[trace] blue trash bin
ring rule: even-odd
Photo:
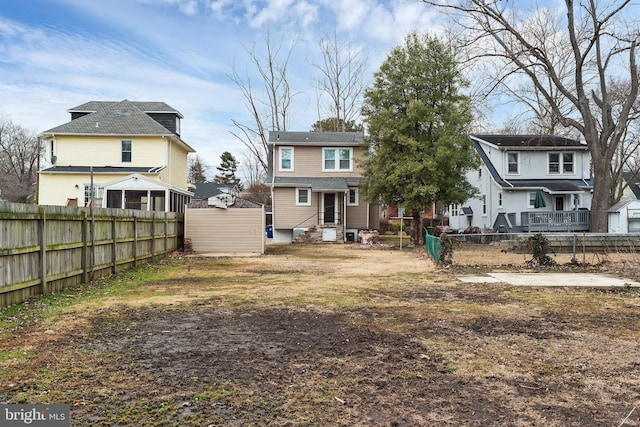
[[[267,238],[273,238],[273,227],[272,225],[268,225],[266,228],[266,232]]]

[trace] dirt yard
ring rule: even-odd
[[[4,311],[0,316],[0,403],[70,403],[73,426],[511,426],[640,426],[640,291],[635,289],[600,290],[577,288],[516,288],[501,284],[472,284],[458,282],[457,275],[493,270],[525,270],[523,255],[502,262],[486,247],[457,250],[452,268],[441,269],[416,250],[362,249],[355,245],[272,246],[263,257],[210,259],[181,258]],[[638,261],[627,257],[588,267],[638,277],[631,269]]]

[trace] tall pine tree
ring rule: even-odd
[[[233,190],[242,191],[243,187],[239,178],[236,177],[236,173],[239,163],[231,153],[225,150],[220,157],[221,161],[219,166],[215,168],[220,172],[215,178],[215,182],[219,184],[224,184]]]
[[[374,77],[374,83],[365,93],[363,115],[368,125],[369,134],[366,139],[369,146],[368,155],[362,164],[367,179],[363,187],[366,198],[371,201],[380,198],[381,203],[402,206],[412,217],[411,237],[414,244],[419,243],[420,213],[429,203],[440,202],[446,204],[465,201],[475,193],[475,188],[466,180],[465,173],[480,164],[472,144],[468,137],[468,127],[472,119],[469,106],[469,99],[460,93],[466,82],[460,72],[453,54],[445,44],[436,37],[414,32],[406,36],[404,44],[393,49]]]

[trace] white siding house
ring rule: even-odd
[[[555,231],[586,231],[589,226],[589,211],[592,195],[592,180],[590,174],[590,156],[586,145],[578,141],[556,136],[538,135],[469,135],[483,163],[480,168],[467,174],[468,179],[478,190],[478,196],[462,204],[449,206],[449,224],[452,229],[463,230],[469,227],[477,227],[498,232]]]

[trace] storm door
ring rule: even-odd
[[[335,193],[324,193],[323,200],[324,207],[323,216],[324,220],[324,224],[330,224],[335,223],[335,204],[336,200]]]

